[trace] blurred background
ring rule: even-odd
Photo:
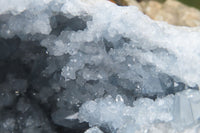
[[[189,6],[192,6],[198,9],[200,9],[200,0],[177,0]],[[156,1],[160,2],[164,2],[167,0],[156,0]]]
[[[138,7],[142,12],[150,17],[155,20],[162,21],[164,21],[170,24],[180,26],[196,27],[200,26],[200,0],[109,0],[121,6],[128,6],[133,5]]]

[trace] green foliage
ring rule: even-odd
[[[200,0],[177,0],[189,6],[196,7],[194,8],[200,9]],[[156,0],[155,1],[163,2],[166,0]]]
[[[199,9],[200,9],[200,0],[178,0],[185,4],[191,6],[195,7]]]

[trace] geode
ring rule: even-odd
[[[181,133],[200,132],[200,115],[199,111],[200,107],[200,94],[198,90],[200,83],[200,33],[198,28],[177,27],[161,22],[157,22],[152,20],[143,14],[134,6],[122,7],[116,5],[106,0],[10,0],[12,1],[0,0],[0,37],[0,133],[78,133],[82,132],[91,133],[145,133],[143,132],[156,133],[168,132]]]

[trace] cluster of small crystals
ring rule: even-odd
[[[118,96],[114,99],[110,96],[103,98],[97,99],[93,101],[89,101],[83,104],[80,110],[79,115],[79,119],[82,121],[88,121],[90,124],[90,126],[97,126],[101,127],[106,125],[113,133],[117,132],[118,133],[142,133],[146,132],[151,133],[163,133],[165,132],[170,133],[170,132],[177,133],[181,133],[185,132],[190,133],[195,133],[200,132],[200,127],[199,123],[200,111],[199,113],[200,105],[200,94],[198,91],[186,90],[175,95],[170,95],[163,98],[159,98],[154,101],[150,99],[146,98],[142,98],[137,100],[133,102],[133,107],[125,105],[122,97]]]
[[[200,32],[195,31],[195,29],[171,26],[163,22],[156,22],[144,15],[135,7],[120,7],[106,0],[0,0],[0,95],[0,132],[41,133],[45,132],[52,133],[76,132],[97,133],[107,132],[116,133],[163,132],[198,132],[200,115],[198,111],[200,108],[200,95],[198,91],[198,85],[200,85],[200,39],[199,41]],[[90,129],[85,122],[89,122]]]

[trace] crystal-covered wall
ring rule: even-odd
[[[142,14],[135,6],[121,7],[105,0],[0,0],[0,118],[0,133],[66,133],[70,132],[78,133],[82,132],[91,133],[158,133],[170,132],[179,133],[200,132],[199,125],[200,94],[198,90],[200,83],[200,33],[198,28],[177,27],[161,22],[157,22]]]

